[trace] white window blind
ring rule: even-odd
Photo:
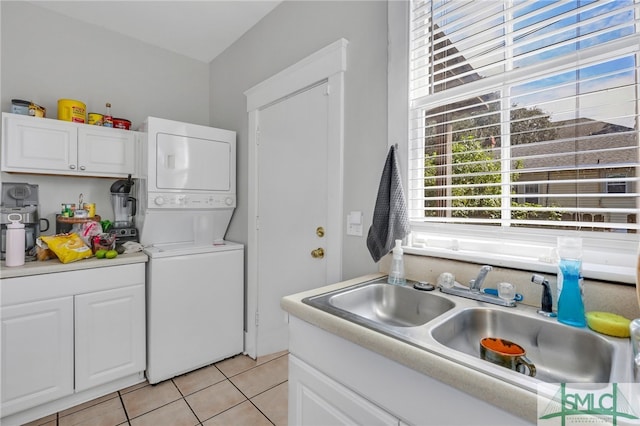
[[[511,1],[414,0],[411,4],[409,99],[410,103],[408,190],[409,215],[413,223],[450,223],[522,228],[587,231],[633,234],[638,230],[636,200],[638,196],[639,132],[638,104],[640,3],[636,0],[594,1]]]

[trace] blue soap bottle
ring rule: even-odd
[[[578,327],[586,327],[586,322],[581,282],[581,260],[571,259],[561,259],[559,263],[559,273],[561,276],[562,286],[558,300],[558,321],[565,324]]]
[[[557,279],[558,283],[558,321],[565,324],[577,327],[584,327],[587,325],[586,321],[583,297],[582,278],[581,273],[582,259],[582,242],[580,238],[558,237],[558,253],[560,258],[558,264],[558,275]]]

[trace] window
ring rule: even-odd
[[[624,174],[615,174],[613,175],[608,175],[606,183],[606,193],[611,194],[623,194],[627,193],[627,176]]]
[[[488,250],[487,241],[499,239],[505,255],[545,261],[552,257],[557,234],[576,233],[585,238],[586,249],[616,252],[622,247],[634,256],[620,261],[635,266],[637,231],[636,215],[639,120],[638,116],[640,21],[638,0],[591,1],[534,1],[412,0],[408,15],[408,138],[407,195],[414,236],[414,246],[473,251],[502,250],[495,244]],[[592,255],[595,263],[602,262],[602,255]]]
[[[540,190],[539,185],[534,183],[535,184],[530,184],[518,185],[516,189],[520,195],[517,199],[517,203],[524,204],[528,203],[531,204],[539,204],[541,203],[540,199],[538,195]]]

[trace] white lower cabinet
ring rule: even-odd
[[[10,414],[74,393],[73,337],[73,297],[64,297],[50,300],[21,304],[2,308],[1,320],[2,324],[2,415]]]
[[[289,320],[289,424],[302,426],[313,425],[408,425],[433,426],[454,425],[466,426],[531,425],[531,423],[478,398],[403,365],[382,355],[290,315]]]
[[[75,390],[81,391],[113,380],[145,369],[145,321],[144,300],[145,294],[143,285],[86,294],[75,297]]]
[[[145,265],[141,263],[2,279],[2,306],[0,312],[2,326],[1,367],[1,425],[19,425],[143,381],[146,364],[145,291],[144,277]]]
[[[294,356],[289,356],[289,404],[294,417],[289,419],[289,424],[310,426],[339,425],[377,425],[400,426],[399,420],[362,397],[326,376]]]

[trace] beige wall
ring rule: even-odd
[[[342,215],[345,222],[347,212],[354,210],[364,212],[364,235],[359,237],[343,235],[343,278],[347,279],[375,271],[378,267],[372,260],[366,247],[366,234],[370,225],[379,182],[387,151],[387,1],[285,1],[211,63],[211,125],[238,130],[238,205],[227,236],[232,241],[247,242],[247,205],[248,147],[246,100],[244,94],[246,90],[322,48],[342,38],[348,39],[347,70],[345,74],[344,211]],[[291,178],[295,180],[295,164],[291,164]],[[282,212],[285,216],[295,212]]]
[[[57,118],[57,100],[61,98],[78,99],[85,103],[89,111],[102,112],[107,101],[112,104],[112,115],[132,120],[132,128],[137,128],[147,115],[209,125],[209,71],[208,64],[193,60],[104,29],[58,14],[25,1],[0,1],[1,17],[0,105],[3,112],[10,112],[12,98],[29,100],[47,108],[47,118]],[[62,202],[77,202],[79,193],[83,193],[85,201],[97,203],[97,213],[106,219],[112,219],[113,214],[109,198],[109,188],[114,179],[83,178],[1,173],[1,180],[7,182],[26,182],[40,185],[40,215],[55,225],[55,215]],[[55,231],[54,225],[47,234]]]
[[[640,308],[634,285],[620,284],[591,280],[585,280],[584,284],[585,306],[585,311],[602,311],[615,313],[630,319],[640,318]],[[439,275],[444,272],[449,272],[454,274],[457,281],[466,284],[472,279],[476,277],[481,265],[470,263],[423,256],[404,255],[404,260],[407,279],[436,283]],[[531,282],[531,275],[540,272],[518,270],[499,267],[494,267],[487,277],[485,286],[489,288],[496,288],[496,284],[503,281],[512,283],[515,287],[517,292],[522,294],[524,298],[522,303],[530,306],[539,307],[541,301],[542,287]],[[557,283],[555,274],[542,274],[551,284],[554,311],[557,309]],[[380,272],[388,272],[391,261],[391,256],[387,255],[380,263]]]

